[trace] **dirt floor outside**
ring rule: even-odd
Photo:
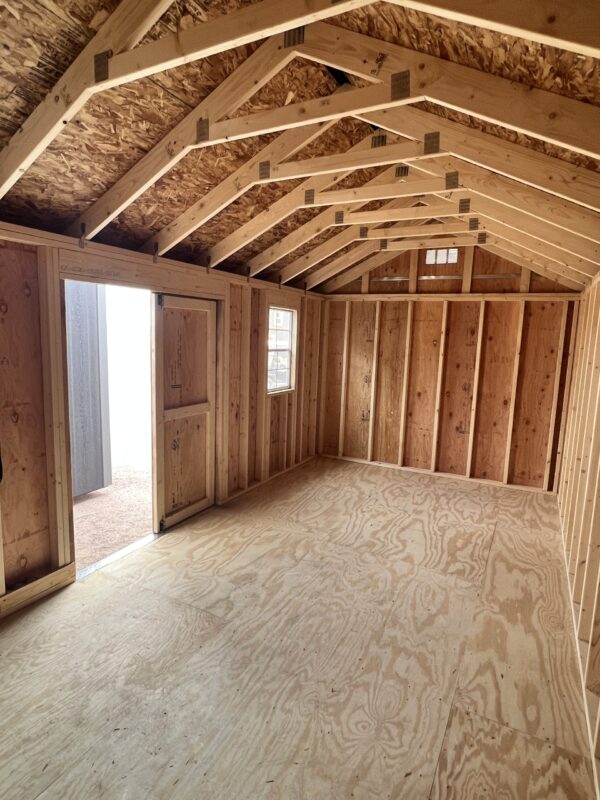
[[[76,545],[76,565],[78,570],[84,569],[147,535],[152,533],[152,483],[150,471],[130,466],[118,466],[113,469],[113,482],[111,486],[74,499],[74,521]]]

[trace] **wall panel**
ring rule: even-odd
[[[473,477],[502,481],[505,461],[512,389],[511,381],[515,362],[519,313],[519,303],[491,301],[486,304],[482,342],[481,363],[473,455]]]
[[[525,307],[517,389],[513,425],[509,474],[509,483],[542,488],[544,481],[552,415],[555,381],[557,377],[558,355],[561,344],[561,325],[564,308],[563,302],[551,303],[537,303],[527,302]],[[562,361],[562,347],[560,357]]]
[[[380,331],[379,336],[377,382],[374,428],[374,444],[373,457],[375,461],[397,463],[399,452],[401,398],[402,380],[404,369],[408,304],[403,302],[384,302],[381,307]]]
[[[472,398],[480,305],[479,303],[459,302],[461,303],[449,303],[446,329],[447,333],[445,364],[442,386],[437,461],[437,469],[442,472],[466,474]]]
[[[329,302],[329,318],[326,359],[327,369],[327,377],[323,407],[323,453],[329,455],[338,455],[342,383],[343,362],[344,354],[344,337],[346,310],[346,302]]]
[[[435,404],[435,396],[437,381],[442,331],[443,302],[423,302],[415,304],[413,319],[412,344],[409,362],[408,381],[408,396],[406,420],[406,436],[404,452],[404,465],[426,469],[430,469],[432,452]]]
[[[31,578],[45,574],[49,570],[51,561],[49,523],[42,353],[40,333],[40,298],[37,269],[37,256],[34,248],[18,245],[0,246],[0,441],[4,476],[0,488],[0,529],[3,534],[3,547],[6,587],[10,589]]]
[[[247,458],[246,454],[242,454],[240,444],[240,424],[242,395],[241,386],[242,364],[242,297],[243,287],[233,285],[230,289],[229,329],[229,393],[228,424],[229,428],[228,479],[228,490],[231,495],[240,488],[240,465],[243,458]]]
[[[598,712],[600,701],[600,326],[600,284],[597,280],[584,294],[579,311],[577,329],[573,344],[569,346],[572,362],[572,374],[568,400],[564,403],[567,413],[563,450],[563,460],[558,489],[558,499],[566,559],[571,577],[569,583],[573,602],[577,633],[581,649],[581,664],[585,686],[588,717],[596,758],[600,757],[600,716]]]
[[[472,300],[465,296],[443,302],[434,298],[389,296],[378,300],[362,298],[326,301],[324,314],[329,321],[322,337],[327,356],[320,409],[323,438],[319,452],[338,456],[339,439],[343,440],[343,456],[398,465],[404,436],[402,466],[547,489],[551,488],[559,442],[564,433],[563,394],[567,390],[571,323],[575,316],[572,302],[547,298],[532,300],[508,299]],[[437,443],[435,464],[431,456],[435,439]],[[341,418],[343,422],[343,437],[339,437]]]
[[[360,302],[352,305],[350,320],[348,343],[348,359],[344,443],[343,454],[348,457],[367,458],[369,429],[372,375],[373,371],[373,355],[375,328],[376,306],[375,302]]]

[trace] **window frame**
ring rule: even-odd
[[[446,247],[444,248],[427,248],[426,251],[425,262],[426,266],[453,265],[458,264],[459,260],[459,247]],[[456,254],[454,260],[450,260],[450,254],[451,252]],[[433,260],[429,261],[429,253],[435,254],[433,256]],[[444,253],[444,260],[440,260],[440,254]]]
[[[297,341],[297,309],[290,307],[270,302],[267,304],[266,337],[266,394],[270,396],[287,393],[295,391],[296,385],[296,363]],[[271,328],[270,321],[272,310],[285,312],[291,314],[290,348],[269,348],[269,334],[271,330],[278,330]],[[285,352],[290,354],[289,377],[288,386],[269,389],[269,358],[271,353],[276,353],[279,352]]]

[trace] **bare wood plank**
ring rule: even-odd
[[[568,499],[574,475],[574,464],[575,432],[582,396],[586,347],[589,340],[587,334],[591,321],[590,293],[586,293],[581,302],[581,307],[576,336],[576,348],[573,384],[569,400],[568,419],[567,430],[565,440],[565,465],[559,486],[559,514],[561,519],[565,550],[569,547],[570,533],[566,525],[566,515],[568,508]]]
[[[164,374],[164,311],[160,296],[154,295],[152,322],[152,413],[153,435],[152,439],[153,477],[153,533],[160,533],[162,529],[162,521],[165,516],[164,489],[165,481],[164,471],[165,467],[164,450],[164,387],[165,383]]]
[[[308,437],[308,456],[316,454],[317,419],[318,411],[318,393],[319,373],[318,368],[320,361],[320,335],[321,321],[323,310],[323,303],[318,301],[311,300],[311,302],[317,302],[316,311],[314,315],[314,327],[312,339],[313,345],[313,351],[311,354],[311,376],[309,401],[310,405],[309,410]]]
[[[550,470],[552,459],[554,436],[559,395],[562,361],[568,313],[568,303],[563,301],[563,310],[558,348],[556,356],[556,361],[557,365],[554,382],[552,405],[549,428],[548,444],[546,460],[546,465],[544,474],[543,489],[548,490],[549,486]]]
[[[519,286],[519,291],[523,293],[528,293],[530,289],[531,270],[525,267],[521,267],[521,270]]]
[[[477,340],[474,373],[472,395],[467,454],[466,477],[471,477],[472,470],[473,450],[477,417],[478,400],[479,386],[481,370],[481,358],[486,301],[482,300],[480,303]]]
[[[263,481],[268,477],[268,456],[268,446],[270,427],[270,417],[268,420],[269,400],[267,393],[267,336],[268,310],[266,292],[262,291],[260,297],[260,311],[259,332],[257,344],[258,350],[258,379],[256,441],[256,453],[258,480]]]
[[[440,347],[437,376],[435,395],[435,405],[432,440],[431,469],[434,473],[436,469],[440,419],[441,396],[446,348],[448,333],[447,327],[448,311],[448,301],[444,301],[443,304],[441,329],[440,338]]]
[[[410,251],[409,277],[408,290],[411,295],[417,292],[418,282],[418,268],[419,250],[415,249]]]
[[[377,397],[377,382],[378,360],[380,331],[381,317],[381,303],[377,300],[376,305],[375,326],[373,348],[373,355],[371,379],[371,391],[369,409],[368,453],[367,460],[372,462],[373,456],[373,441],[376,403]]]
[[[248,487],[249,479],[249,424],[250,410],[249,406],[250,400],[250,367],[252,332],[251,307],[251,286],[242,287],[242,304],[241,337],[242,349],[241,358],[240,403],[240,445],[239,488],[244,489]]]
[[[577,555],[578,547],[578,541],[576,529],[574,522],[576,511],[578,493],[580,489],[582,462],[584,456],[583,445],[585,431],[588,420],[587,414],[591,383],[593,376],[593,367],[598,343],[594,333],[597,329],[600,316],[600,293],[594,292],[591,296],[590,322],[586,336],[586,343],[582,365],[582,372],[581,389],[573,434],[574,438],[574,446],[572,452],[572,459],[573,465],[566,497],[564,525],[569,537],[568,548],[568,563],[572,572]]]
[[[525,307],[525,301],[520,301],[516,346],[511,387],[510,405],[507,428],[507,439],[503,475],[503,483],[508,483],[509,469],[510,465],[512,441],[513,427],[515,408],[517,387],[519,372],[520,358],[522,338]]]
[[[211,405],[209,401],[179,408],[166,409],[164,413],[164,418],[165,422],[181,419],[191,416],[210,413],[211,409]]]
[[[472,280],[474,252],[474,246],[467,246],[465,250],[463,268],[463,275],[461,289],[462,293],[470,293]]]
[[[69,492],[70,468],[70,455],[68,451],[68,431],[67,400],[64,381],[66,366],[64,319],[61,310],[62,302],[59,272],[59,254],[57,248],[41,248],[38,252],[38,271],[44,400],[46,440],[50,541],[52,565],[57,569],[72,562],[71,542],[73,536],[71,518],[72,499]]]
[[[0,619],[74,582],[76,577],[75,563],[70,563],[39,579],[25,585],[0,597]]]
[[[346,408],[348,373],[349,345],[349,340],[351,316],[351,304],[348,300],[345,305],[344,345],[343,355],[341,391],[340,412],[340,423],[339,434],[338,455],[342,457],[344,448],[345,421],[346,417]]]
[[[402,378],[402,386],[400,406],[400,427],[399,442],[398,465],[403,467],[406,432],[406,419],[408,403],[408,377],[412,339],[413,323],[414,305],[413,301],[408,301],[408,307],[404,362],[404,370]]]
[[[320,358],[321,370],[320,374],[319,405],[319,425],[317,451],[319,454],[323,454],[324,439],[326,397],[328,349],[330,306],[330,302],[324,302],[323,325],[320,348],[321,357]]]
[[[576,333],[578,329],[579,310],[580,304],[574,303],[573,313],[570,332],[564,395],[559,436],[557,446],[556,461],[552,489],[553,492],[557,492],[561,477],[562,469],[565,432],[567,422],[568,412],[571,405],[571,394],[573,390],[573,372],[575,356],[576,342]]]

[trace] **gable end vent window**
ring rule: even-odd
[[[274,393],[294,389],[293,383],[295,354],[295,339],[296,335],[295,310],[269,306],[268,328],[267,393]]]
[[[428,249],[426,253],[426,265],[439,264],[456,264],[458,261],[458,248],[450,248],[448,249]]]

